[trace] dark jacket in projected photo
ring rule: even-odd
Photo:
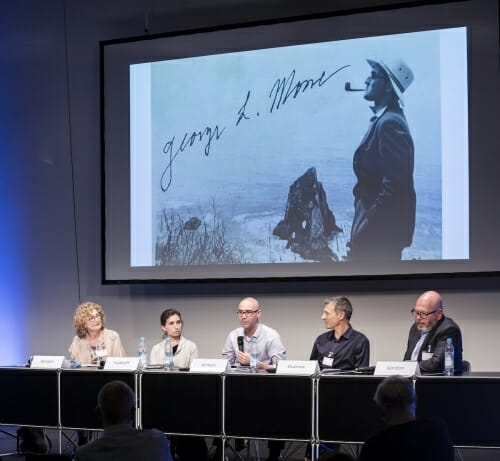
[[[462,356],[462,339],[460,329],[456,323],[450,318],[443,316],[433,329],[429,332],[422,345],[417,359],[422,373],[439,373],[444,371],[444,351],[447,339],[452,338],[454,349],[454,372],[460,374],[463,367]],[[407,349],[404,356],[404,360],[410,360],[413,351],[422,334],[415,324],[411,328],[409,334]]]
[[[353,190],[355,209],[351,232],[349,260],[400,260],[402,249],[411,245],[415,226],[416,198],[413,179],[414,163],[414,145],[405,116],[399,107],[387,107],[378,118],[372,120],[368,130],[354,154],[353,167],[357,182]]]

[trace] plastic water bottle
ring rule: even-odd
[[[257,338],[253,335],[250,345],[249,349],[250,359],[250,368],[253,372],[257,372],[258,368],[258,364],[259,356],[257,346]]]
[[[145,369],[147,365],[147,350],[146,345],[145,338],[146,337],[142,336],[139,339],[138,347],[139,365],[140,369]]]
[[[165,346],[165,369],[170,370],[173,368],[173,357],[171,340],[169,336],[166,337],[164,348]]]
[[[444,359],[444,371],[445,375],[449,376],[453,376],[454,374],[454,348],[452,340],[452,338],[447,338],[447,341],[445,346]]]

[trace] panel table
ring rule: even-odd
[[[198,435],[220,437],[222,433],[222,376],[217,374],[202,374],[172,371],[145,371],[140,376],[141,406],[141,426],[145,428],[156,428],[171,434]]]
[[[97,430],[102,429],[102,424],[97,411],[97,399],[98,393],[102,386],[110,381],[119,380],[123,381],[131,387],[138,397],[137,378],[137,372],[111,371],[88,369],[83,368],[81,369],[65,369],[60,371],[60,423],[62,427],[74,429],[82,429]]]
[[[106,383],[113,380],[123,380],[134,390],[138,398],[137,424],[145,428],[156,427],[171,434],[303,441],[315,443],[320,442],[361,443],[384,426],[373,400],[376,387],[383,378],[370,376],[336,375],[323,375],[318,378],[261,373],[255,374],[236,372],[223,375],[157,371],[126,372],[80,369],[60,370],[61,371],[21,368],[0,368],[0,380],[2,387],[0,394],[0,425],[99,430],[103,427],[96,413],[98,391]],[[415,384],[417,395],[417,417],[441,417],[448,423],[455,446],[500,447],[500,433],[497,422],[500,411],[500,373],[473,373],[467,376],[446,377],[442,376],[426,376],[417,378]]]
[[[417,378],[415,384],[417,396],[417,417],[442,419],[447,423],[453,442],[455,446],[500,447],[500,432],[498,423],[500,412],[500,373],[471,373],[470,375],[449,377],[443,376],[425,376]]]
[[[380,414],[373,400],[376,389],[383,378],[371,376],[349,375],[323,375],[318,379],[317,394],[317,439],[322,442],[357,443],[364,442],[368,437],[384,427]]]
[[[0,368],[0,381],[1,385],[0,400],[0,424],[16,426],[24,425],[31,426],[58,427],[59,423],[58,416],[59,401],[58,390],[58,374],[56,370],[39,370],[20,367],[18,368]]]
[[[314,439],[314,378],[305,376],[295,376],[277,375],[266,373],[241,373],[235,372],[226,374],[224,381],[225,417],[225,434],[229,437],[259,438],[304,441],[310,441]]]

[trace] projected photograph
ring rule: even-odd
[[[466,28],[454,28],[230,53],[130,65],[131,195],[131,266],[189,266],[229,264],[322,263],[341,264],[350,261],[468,259],[468,200],[467,75]],[[449,135],[451,126],[463,138]]]

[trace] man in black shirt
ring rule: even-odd
[[[318,360],[321,369],[334,369],[351,370],[362,367],[367,367],[369,363],[370,350],[369,341],[366,336],[351,327],[350,322],[353,310],[352,306],[348,298],[344,297],[332,297],[324,299],[324,308],[321,318],[325,323],[325,327],[331,331],[326,332],[318,337],[315,342],[311,353],[310,360]]]

